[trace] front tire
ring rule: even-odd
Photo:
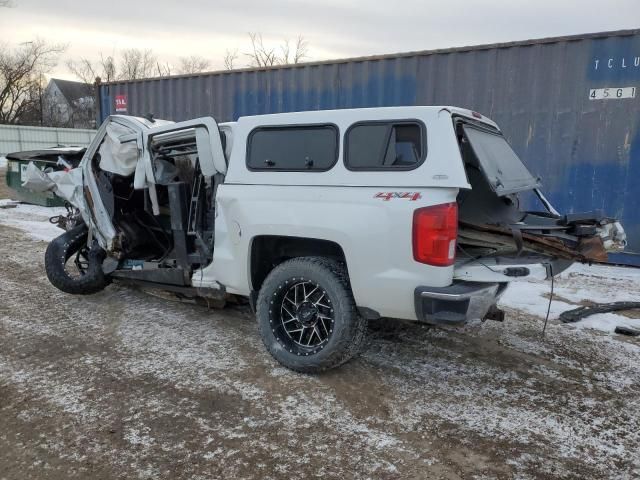
[[[91,248],[87,245],[88,233],[88,227],[83,223],[64,233],[50,242],[45,253],[45,268],[47,276],[52,285],[66,293],[75,294],[92,294],[101,291],[110,283],[110,279],[104,273],[102,269],[102,262],[105,256],[104,252],[95,242]],[[74,261],[70,260],[75,257]]]
[[[284,262],[272,270],[265,280],[260,290],[257,302],[257,316],[261,337],[268,350],[276,360],[286,367],[302,373],[317,373],[343,364],[358,353],[364,341],[367,327],[367,321],[359,315],[351,292],[345,267],[336,261],[320,257],[299,257]]]

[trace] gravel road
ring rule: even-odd
[[[368,346],[360,358],[323,376],[304,376],[283,369],[265,352],[249,309],[237,306],[219,310],[175,302],[116,284],[95,296],[70,296],[56,290],[47,281],[42,264],[46,242],[34,240],[16,228],[0,225],[0,479],[51,479],[366,478],[386,479],[407,478],[638,478],[640,474],[640,342],[552,322],[542,339],[542,318],[509,308],[505,324],[491,322],[459,330],[440,330],[413,323],[379,321],[371,325]]]

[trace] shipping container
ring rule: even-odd
[[[103,84],[98,87],[99,123],[109,114],[120,113],[155,116],[177,121],[210,114],[220,121],[236,120],[239,116],[306,110],[407,105],[454,105],[479,111],[497,122],[514,148],[534,174],[542,177],[545,191],[559,211],[574,212],[600,209],[621,219],[629,235],[629,250],[640,253],[640,191],[635,183],[640,176],[640,29],[507,43],[318,62],[258,69],[246,69]],[[637,258],[627,256],[624,261],[637,262]]]

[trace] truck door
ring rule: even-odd
[[[175,149],[178,144],[183,148],[187,147],[189,154],[196,153],[199,170],[205,178],[212,178],[217,175],[225,175],[227,166],[220,133],[216,121],[211,117],[204,117],[150,129],[142,132],[142,156],[135,173],[134,184],[136,189],[148,187],[154,215],[159,215],[159,210],[155,185],[162,181],[162,163],[157,161]]]

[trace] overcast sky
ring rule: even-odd
[[[315,60],[479,44],[640,27],[640,0],[539,0],[527,1],[505,0],[440,0],[426,1],[412,0],[377,2],[369,0],[258,0],[196,1],[128,0],[83,1],[59,0],[14,0],[15,8],[0,10],[0,42],[20,43],[38,36],[48,41],[68,44],[64,58],[95,57],[101,52],[108,56],[124,48],[151,48],[159,59],[177,64],[180,56],[199,55],[211,60],[213,69],[221,69],[225,50],[238,48],[240,52],[247,51],[247,31],[262,32],[266,42],[279,42],[286,37],[294,38],[301,33],[309,42],[309,60]],[[61,60],[53,76],[72,78]],[[238,66],[245,66],[246,60],[240,57]]]

